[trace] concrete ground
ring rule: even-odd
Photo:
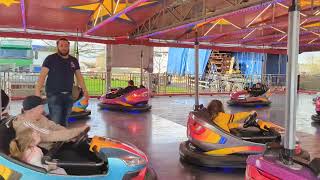
[[[112,137],[135,144],[138,147],[146,153],[149,157],[151,166],[156,170],[159,179],[181,179],[185,180],[206,179],[221,179],[225,180],[230,179],[244,179],[244,170],[238,169],[220,169],[200,168],[179,162],[179,143],[186,140],[186,123],[188,112],[193,109],[194,97],[186,96],[177,96],[175,97],[153,97],[150,102],[153,106],[151,112],[141,113],[126,113],[100,110],[97,106],[98,100],[91,98],[89,109],[93,110],[90,119],[77,121],[72,123],[73,126],[86,123],[92,127],[89,136],[95,135]],[[313,157],[320,156],[320,149],[317,145],[320,139],[320,125],[312,123],[310,117],[315,111],[312,102],[313,95],[300,94],[298,98],[297,119],[297,134],[301,142],[304,149],[308,150]],[[280,125],[284,125],[284,107],[285,99],[284,95],[274,94],[271,99],[273,102],[270,107],[258,108],[236,108],[225,106],[226,112],[235,113],[233,112],[255,110],[259,113],[259,118],[275,122]],[[227,95],[216,96],[200,96],[200,103],[206,105],[211,99],[218,99],[225,103],[229,98]],[[21,106],[21,101],[14,101],[11,105],[11,114],[17,114]]]

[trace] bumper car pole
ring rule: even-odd
[[[287,72],[286,98],[285,119],[285,128],[286,130],[285,135],[284,148],[284,152],[282,152],[282,161],[284,164],[293,165],[293,158],[295,146],[296,124],[296,115],[297,103],[296,99],[297,95],[297,65],[299,49],[299,40],[300,18],[300,8],[297,0],[292,0],[291,8],[290,6],[289,10],[289,14],[288,39],[287,50],[288,48],[287,55],[288,53]]]
[[[105,76],[106,80],[106,92],[110,92],[111,90],[111,72],[112,68],[111,64],[112,60],[112,45],[110,44],[105,45],[108,47],[106,49],[107,53],[106,51],[107,56],[106,63],[106,78]]]
[[[1,87],[0,90],[0,122],[2,119],[2,96]]]
[[[194,47],[195,51],[195,80],[194,84],[195,88],[195,103],[194,110],[198,110],[199,108],[199,48],[198,33],[196,29],[195,34],[195,43]]]
[[[143,85],[143,49],[141,49],[141,54],[140,59],[141,57],[140,62],[140,85]]]

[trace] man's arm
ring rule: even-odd
[[[29,121],[24,121],[22,125],[28,128],[31,128],[39,133],[41,137],[41,142],[53,142],[64,141],[68,141],[77,136],[87,128],[89,127],[87,125],[79,127],[68,129],[50,130],[50,129],[39,126],[39,124]]]
[[[79,85],[82,89],[84,94],[84,97],[87,99],[89,99],[89,95],[86,87],[84,81],[84,79],[79,69],[75,71],[75,73],[77,81]]]
[[[40,119],[42,123],[46,124],[49,130],[63,130],[67,129],[65,127],[58,124],[50,120],[44,116]]]
[[[41,93],[40,93],[43,86],[46,78],[48,74],[49,70],[47,67],[42,67],[41,70],[37,83],[35,89],[35,95],[40,97],[41,95]]]

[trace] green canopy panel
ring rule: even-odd
[[[0,64],[15,64],[17,66],[29,66],[33,64],[33,60],[31,59],[0,59]]]

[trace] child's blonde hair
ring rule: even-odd
[[[33,138],[32,133],[33,135],[34,130],[30,128],[23,130],[15,139],[11,141],[9,147],[10,145],[10,155],[13,157],[20,159],[22,158],[23,154],[30,146],[33,142]]]

